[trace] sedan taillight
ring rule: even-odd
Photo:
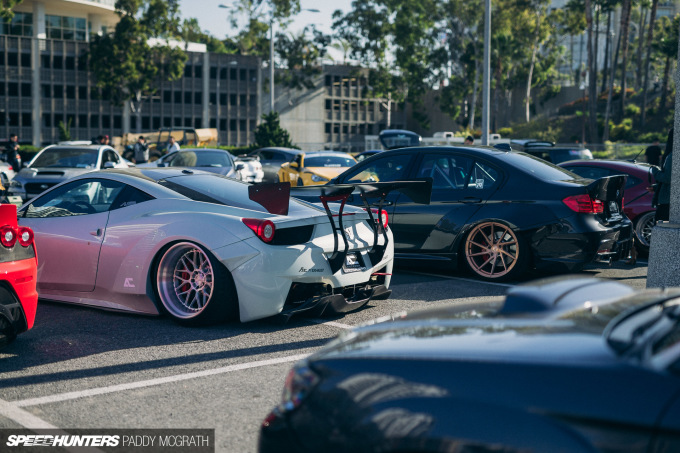
[[[243,218],[242,222],[252,230],[257,236],[260,239],[264,242],[267,243],[271,242],[274,238],[275,230],[275,225],[269,220],[258,219],[248,218]]]
[[[568,197],[562,200],[569,208],[575,212],[580,213],[596,214],[604,212],[604,205],[601,200],[592,198],[589,194],[581,194]]]

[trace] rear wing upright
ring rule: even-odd
[[[318,197],[326,212],[334,234],[334,251],[328,259],[333,273],[335,273],[342,268],[349,249],[349,244],[343,224],[343,211],[348,198],[353,194],[359,196],[370,219],[369,224],[373,230],[374,236],[373,245],[369,253],[372,263],[377,263],[382,260],[389,241],[386,231],[381,224],[374,216],[371,207],[376,207],[380,213],[390,192],[397,190],[408,196],[413,202],[421,204],[429,204],[432,190],[432,178],[426,178],[422,180],[328,185],[293,187],[288,183],[261,184],[249,186],[249,195],[250,199],[260,204],[272,214],[287,215],[290,196],[297,196],[307,198]],[[340,203],[338,211],[334,214],[328,205],[332,202]],[[344,247],[342,251],[339,250],[338,232],[342,239]],[[384,237],[384,245],[378,245],[379,233]],[[334,217],[338,219],[337,224]]]

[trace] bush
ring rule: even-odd
[[[633,141],[635,138],[635,134],[633,133],[632,120],[631,118],[624,118],[620,124],[612,124],[610,131],[610,139],[613,141]]]
[[[627,104],[624,110],[624,117],[630,118],[631,117],[635,117],[640,115],[641,111],[640,107],[635,104],[630,103],[632,104]]]
[[[511,137],[513,134],[513,128],[509,127],[503,127],[498,130],[498,133],[504,138]]]

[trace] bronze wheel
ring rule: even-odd
[[[504,279],[511,275],[515,275],[524,271],[525,253],[518,237],[512,229],[503,224],[495,222],[486,222],[478,225],[470,231],[464,245],[464,251],[466,262],[470,270],[480,277],[491,280]]]

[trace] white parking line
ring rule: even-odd
[[[336,322],[332,321],[325,321],[317,319],[309,319],[309,321],[317,324],[326,325],[338,328],[345,329],[352,329],[354,326],[349,325]]]
[[[0,399],[0,415],[13,421],[28,429],[58,429],[58,428],[45,421],[25,410],[19,407],[14,403],[8,402]]]
[[[474,283],[482,284],[499,286],[504,287],[512,287],[516,285],[503,283],[491,282],[485,281],[459,277],[453,277],[444,275],[428,273],[415,271],[410,271],[404,271],[411,274],[443,278],[444,279],[459,280]]]
[[[248,369],[272,365],[298,361],[307,357],[309,354],[297,354],[297,355],[227,366],[219,368],[158,378],[135,382],[91,389],[64,393],[42,397],[20,400],[8,403],[8,404],[17,408],[47,404],[93,396],[102,395],[117,392],[142,388],[188,380],[203,377],[210,376]]]

